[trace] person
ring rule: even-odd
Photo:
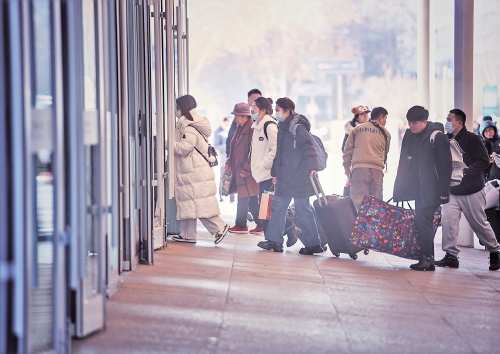
[[[276,118],[278,122],[277,149],[271,170],[275,191],[271,206],[272,215],[265,233],[265,241],[258,242],[257,247],[278,252],[283,252],[283,239],[287,210],[293,198],[297,218],[301,226],[301,239],[305,247],[300,249],[299,253],[310,255],[323,252],[328,248],[321,246],[317,225],[312,208],[309,202],[309,197],[315,194],[310,177],[315,175],[318,168],[318,160],[311,136],[309,132],[311,125],[307,118],[295,112],[295,103],[287,97],[276,100]],[[295,140],[292,131],[297,124]]]
[[[215,176],[212,168],[202,154],[208,151],[208,139],[211,134],[210,120],[197,114],[196,109],[197,105],[193,96],[185,95],[176,99],[176,115],[179,119],[176,125],[174,150],[176,171],[175,193],[177,205],[176,217],[180,224],[180,235],[171,236],[174,241],[195,243],[197,236],[197,219],[199,219],[209,232],[215,236],[215,244],[221,242],[230,227],[221,219],[219,205],[216,198],[216,191]]]
[[[406,131],[402,141],[400,158],[393,193],[393,198],[395,202],[415,200],[415,213],[414,224],[419,236],[419,245],[421,249],[421,257],[418,263],[412,264],[409,268],[420,271],[435,269],[434,260],[434,239],[435,233],[433,227],[434,213],[440,205],[449,201],[452,166],[452,161],[449,140],[443,132],[443,125],[439,123],[428,121],[429,112],[423,107],[419,106],[413,106],[408,111],[406,115],[409,127]],[[441,131],[435,136],[434,147],[431,143],[430,136],[435,130]]]
[[[250,158],[252,136],[253,132],[250,106],[247,103],[243,102],[235,105],[232,113],[237,124],[237,129],[231,141],[230,153],[226,163],[225,169],[231,169],[232,179],[229,188],[229,193],[238,193],[237,209],[235,225],[228,230],[232,233],[248,233],[247,218],[247,214],[249,210],[257,224],[256,228],[250,231],[252,233],[260,233],[262,227],[258,218],[258,199],[256,198],[258,193],[258,184],[251,175]]]
[[[453,109],[449,111],[445,128],[448,133],[448,137],[455,139],[464,152],[463,157],[464,163],[468,166],[464,170],[463,179],[459,185],[450,187],[450,202],[442,207],[442,249],[447,254],[440,260],[435,262],[436,266],[455,268],[459,267],[457,242],[459,231],[459,224],[462,213],[481,242],[490,253],[490,270],[500,270],[500,260],[499,253],[500,247],[484,212],[486,203],[484,188],[485,184],[483,171],[489,164],[489,157],[480,137],[467,130],[465,126],[466,115],[461,109]]]
[[[214,131],[213,145],[215,149],[220,157],[224,156],[226,147],[226,142],[229,128],[231,124],[231,117],[224,117],[221,122],[220,126]],[[219,194],[220,202],[224,201],[223,200],[222,187],[222,183],[219,183]],[[220,163],[220,174],[224,173],[225,164]]]
[[[271,170],[274,158],[276,154],[278,129],[276,120],[271,115],[273,112],[272,105],[273,101],[271,98],[257,97],[252,104],[252,117],[255,121],[252,126],[253,129],[251,163],[251,170],[253,178],[259,183],[259,209],[260,207],[260,197],[264,191],[269,191],[273,185],[272,181]],[[258,231],[266,232],[269,220],[261,220],[262,228]]]
[[[368,109],[368,106],[360,105],[359,106],[353,107],[350,112],[354,114],[354,116],[351,121],[347,122],[345,125],[345,135],[342,143],[342,147],[341,149],[343,153],[345,145],[350,134],[355,127],[361,124],[366,123],[369,119],[368,113],[372,112]]]
[[[385,128],[388,112],[384,107],[377,107],[372,110],[371,121],[356,126],[349,135],[347,142],[344,148],[343,159],[343,164],[345,173],[350,180],[350,196],[357,209],[359,207],[365,194],[368,194],[380,199],[383,198],[383,172],[390,146],[391,135]]]
[[[487,172],[485,176],[487,180],[500,179],[500,168],[494,163],[493,156],[493,152],[500,154],[500,138],[495,123],[490,120],[484,120],[481,124],[481,136],[485,139],[488,144],[490,149],[488,153],[490,156],[490,166],[486,170]],[[488,145],[487,148],[488,151]]]

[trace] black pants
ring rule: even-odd
[[[247,197],[243,198],[238,195],[237,207],[237,211],[235,223],[235,226],[242,228],[247,227],[247,214],[249,210],[251,214],[258,227],[262,227],[259,219],[258,218],[259,209],[258,198],[257,196]]]
[[[418,230],[422,256],[434,256],[434,239],[435,235],[433,227],[434,212],[438,209],[439,205],[427,206],[421,206],[419,201],[415,201],[415,218],[414,220],[416,229]]]
[[[259,210],[260,208],[260,198],[263,192],[265,191],[269,191],[272,185],[272,177],[271,179],[260,182],[259,183]],[[269,220],[267,220],[261,219],[262,226],[264,230],[264,233],[267,229],[267,225],[268,227]]]

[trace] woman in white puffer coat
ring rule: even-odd
[[[176,126],[174,151],[176,158],[175,196],[177,205],[177,218],[180,222],[180,235],[175,235],[171,238],[176,241],[195,243],[197,234],[196,229],[197,218],[201,221],[208,231],[215,236],[215,244],[219,243],[225,236],[230,227],[220,217],[220,211],[216,196],[215,176],[212,168],[204,157],[208,158],[208,139],[211,134],[211,128],[208,119],[197,114],[195,109],[197,105],[193,96],[183,95],[176,100],[178,122]]]

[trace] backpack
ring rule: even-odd
[[[267,129],[268,125],[273,124],[277,125],[277,123],[273,121],[267,121],[264,125],[264,134],[267,140],[269,140],[267,132]]]
[[[218,166],[218,162],[217,157],[218,155],[214,147],[209,144],[208,141],[202,133],[194,126],[190,124],[189,126],[194,128],[203,138],[208,144],[208,150],[207,152],[208,158],[200,151],[195,147],[194,148],[207,162],[211,167],[213,167]]]
[[[450,150],[452,158],[452,166],[453,166],[451,178],[451,186],[458,186],[461,182],[463,178],[463,169],[468,167],[463,161],[463,155],[464,151],[463,151],[458,143],[455,139],[450,139]],[[434,143],[435,137],[438,133],[442,133],[440,130],[436,130],[431,133],[430,140],[431,146],[434,147]]]
[[[308,132],[310,135],[312,139],[313,145],[316,151],[318,159],[318,171],[323,171],[326,167],[326,163],[328,156],[328,155],[320,138],[319,137]],[[294,148],[296,148],[296,131],[298,126],[304,124],[297,124],[292,127],[292,132],[294,139]]]

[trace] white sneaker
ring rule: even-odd
[[[172,238],[173,241],[189,243],[196,243],[196,239],[187,239],[183,237],[180,235],[173,235]]]
[[[217,232],[215,236],[215,244],[217,244],[221,242],[222,240],[226,235],[229,229],[229,225],[227,224],[226,224],[223,229],[222,232]]]

